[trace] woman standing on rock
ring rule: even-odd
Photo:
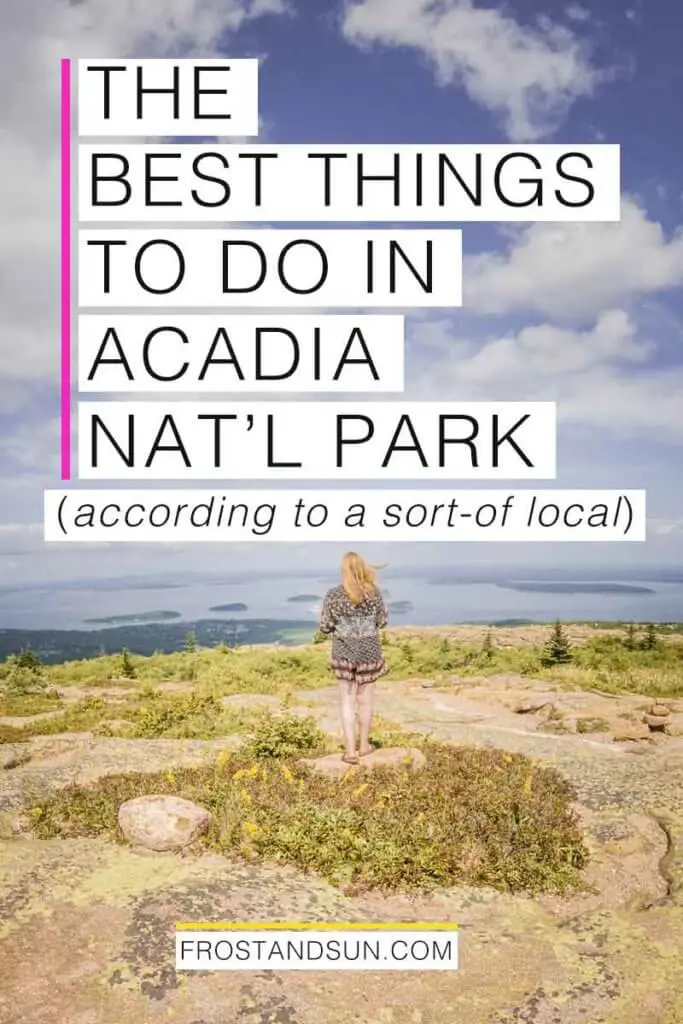
[[[339,683],[341,700],[341,718],[346,748],[343,759],[346,763],[357,764],[355,719],[358,708],[360,730],[359,757],[367,756],[373,749],[369,740],[372,722],[375,682],[388,671],[381,647],[380,630],[386,626],[387,616],[385,605],[376,582],[375,571],[360,555],[350,551],[343,557],[341,565],[341,584],[328,591],[324,599],[321,613],[320,632],[332,636],[331,667]]]

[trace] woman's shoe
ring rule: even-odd
[[[351,765],[359,765],[359,758],[355,755],[352,756],[344,754],[341,758],[342,762]]]
[[[371,744],[370,744],[367,750],[360,752],[359,757],[366,757],[375,752],[377,748]]]

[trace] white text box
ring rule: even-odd
[[[84,479],[231,480],[422,479],[549,479],[555,476],[556,438],[556,412],[554,403],[324,402],[110,402],[81,401],[78,413],[79,476]]]
[[[620,147],[616,145],[482,145],[231,145],[206,144],[104,145],[82,144],[79,148],[79,213],[81,221],[120,222],[182,221],[187,222],[387,222],[456,223],[466,221],[522,222],[545,221],[611,222],[620,220]]]
[[[78,319],[78,343],[79,389],[83,392],[203,392],[402,392],[404,385],[404,318],[399,315],[224,315],[166,316],[160,313],[139,315],[80,315]]]
[[[224,542],[239,543],[255,541],[386,542],[641,542],[646,540],[646,495],[644,491],[590,490],[410,490],[270,490],[54,490],[45,492],[45,541],[96,542]]]
[[[361,970],[458,970],[458,933],[456,929],[420,929],[415,927],[409,931],[405,929],[371,931],[367,929],[318,929],[244,930],[236,929],[176,932],[176,970],[183,970]]]
[[[79,298],[80,307],[115,308],[183,307],[188,308],[448,308],[462,305],[462,232],[447,229],[367,230],[363,229],[313,230],[262,229],[253,231],[205,229],[110,229],[82,229],[78,238]]]
[[[258,60],[222,58],[192,59],[112,59],[79,59],[78,64],[78,131],[80,136],[164,136],[169,137],[258,136]],[[141,92],[140,90],[161,89],[168,92]]]

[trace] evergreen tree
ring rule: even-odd
[[[408,664],[412,664],[414,660],[414,652],[411,644],[409,640],[405,640],[400,643],[400,650],[404,660]]]
[[[572,660],[571,647],[560,620],[556,620],[544,649],[542,657],[542,664],[547,666],[566,663]]]
[[[495,645],[491,629],[488,628],[484,636],[482,647],[482,653],[485,659],[490,660],[495,655]]]
[[[125,647],[121,653],[121,673],[122,677],[131,679],[135,677],[135,668],[129,651]]]
[[[637,645],[637,636],[635,624],[632,622],[627,625],[626,635],[624,639],[624,646],[629,650],[634,650]]]
[[[186,653],[192,653],[196,652],[197,648],[197,642],[195,632],[191,632],[187,634],[185,641],[184,649]]]
[[[642,643],[643,650],[652,650],[656,648],[658,640],[656,628],[653,623],[647,623],[645,627],[645,631]]]
[[[18,668],[26,669],[32,672],[37,673],[42,670],[42,664],[40,659],[30,648],[25,648],[20,651],[16,658],[16,664]]]

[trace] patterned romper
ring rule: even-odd
[[[333,636],[331,656],[331,668],[339,681],[360,683],[372,683],[389,671],[382,653],[379,632],[387,624],[387,613],[380,591],[376,591],[357,605],[353,604],[340,584],[329,590],[324,599],[321,613],[320,632]]]

